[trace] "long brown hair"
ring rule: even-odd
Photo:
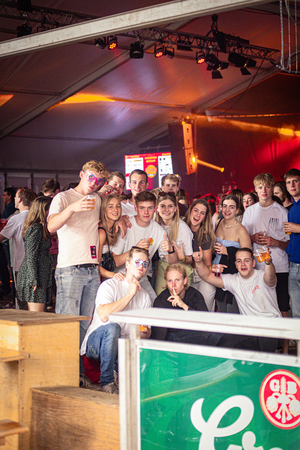
[[[26,233],[27,229],[33,225],[33,224],[37,223],[42,225],[44,239],[47,240],[50,236],[47,226],[47,218],[50,205],[52,198],[44,196],[36,198],[33,202],[26,219],[24,224],[23,233],[23,238],[25,238]]]
[[[191,228],[191,217],[190,219],[192,209],[197,205],[200,204],[206,207],[206,215],[204,220],[200,224],[200,226],[197,232],[195,232],[197,240],[200,246],[204,244],[209,237],[211,240],[211,249],[213,249],[216,239],[215,233],[214,233],[213,229],[211,216],[210,209],[206,200],[201,198],[193,201],[185,215],[185,220],[188,226]]]
[[[157,203],[157,207],[163,200],[168,200],[172,201],[176,208],[170,227],[168,238],[171,243],[174,241],[178,238],[179,224],[179,211],[177,199],[175,195],[176,194],[170,193],[160,192],[158,196]],[[157,210],[154,217],[155,221],[162,226],[164,225],[163,219],[162,219],[159,214]]]
[[[121,203],[119,197],[113,194],[108,194],[103,197],[100,210],[100,218],[102,226],[106,231],[108,244],[111,246],[115,245],[118,239],[118,233],[115,232],[115,227],[120,221],[122,217],[122,209],[120,209],[120,217],[116,220],[111,228],[108,227],[107,210],[109,202],[113,199],[117,199],[121,208]]]

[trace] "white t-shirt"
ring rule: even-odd
[[[126,203],[122,202],[121,203],[122,211],[122,215],[128,215],[130,217],[137,215],[137,213],[135,209],[135,206],[128,201],[130,200],[127,200]]]
[[[110,321],[103,322],[100,318],[97,309],[99,305],[101,305],[113,303],[119,300],[129,293],[129,285],[125,278],[123,281],[115,279],[110,279],[102,282],[98,290],[95,302],[95,307],[92,320],[87,331],[83,342],[81,346],[80,353],[83,356],[86,352],[87,340],[91,333],[101,326],[104,326],[110,323]],[[144,289],[139,289],[135,295],[124,309],[123,311],[142,309],[146,309],[151,307],[151,303],[149,295]],[[130,333],[130,324],[124,323],[119,323],[121,330],[121,338],[128,338]]]
[[[12,266],[15,272],[19,272],[18,271],[23,261],[25,254],[24,243],[22,234],[25,220],[30,210],[26,210],[15,215],[11,216],[8,220],[7,224],[1,232],[2,236],[8,239],[12,239],[13,251],[13,257]]]
[[[222,275],[222,279],[224,284],[224,290],[227,290],[235,296],[241,315],[246,315],[268,317],[282,317],[278,307],[276,292],[276,286],[270,287],[265,283],[263,278],[265,272],[262,270],[254,270],[254,274],[248,279],[243,279],[239,273]]]
[[[247,230],[250,236],[261,231],[267,231],[269,236],[281,241],[286,241],[290,239],[283,230],[283,222],[288,222],[288,211],[283,207],[274,201],[273,204],[267,207],[263,207],[256,203],[250,207],[244,212],[242,224]],[[276,273],[285,273],[289,272],[289,265],[287,253],[278,247],[270,247],[273,263],[275,267]],[[256,268],[260,269],[264,269],[264,263],[260,263],[256,262]],[[261,245],[253,243],[253,249],[255,253],[257,248],[261,248]]]
[[[97,193],[91,194],[95,200],[95,205],[94,210],[80,212],[76,212],[68,219],[67,223],[60,228],[57,232],[59,249],[58,254],[58,268],[68,267],[74,265],[85,264],[89,263],[98,264],[98,250],[99,244],[98,225],[100,214],[101,199]],[[59,214],[68,206],[86,196],[79,193],[73,189],[57,194],[53,199],[50,206],[49,217],[53,214]]]
[[[159,224],[152,220],[147,227],[142,227],[137,224],[135,217],[130,217],[129,220],[133,226],[131,228],[127,228],[126,236],[122,239],[120,236],[116,244],[110,250],[117,255],[121,255],[129,250],[134,246],[142,239],[151,239],[149,248],[149,252],[150,262],[158,248],[160,258],[161,256],[168,254],[161,249],[160,244],[164,239],[164,235],[165,231]],[[116,270],[125,274],[126,270],[125,265],[123,265]],[[149,264],[147,271],[147,275],[151,276],[152,272],[151,264]],[[146,276],[141,279],[143,282],[146,278]]]
[[[193,234],[189,226],[181,219],[179,219],[179,223],[178,234],[177,238],[175,241],[176,245],[180,248],[182,243],[183,243],[183,247],[184,255],[186,256],[190,256],[193,254],[193,250],[192,245]],[[162,225],[162,227],[166,232],[169,239],[170,226]],[[162,259],[165,260],[164,256]]]

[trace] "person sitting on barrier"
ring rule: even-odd
[[[109,320],[109,314],[116,313],[122,311],[151,308],[151,303],[149,294],[142,288],[139,281],[146,273],[149,262],[149,254],[148,250],[143,248],[133,247],[128,254],[126,260],[126,273],[124,281],[116,278],[112,278],[101,283],[96,296],[94,314],[81,347],[80,354],[95,360],[100,360],[100,366],[101,374],[100,376],[101,386],[95,386],[96,390],[101,390],[108,393],[118,394],[118,338],[129,338],[129,324],[119,323],[111,323]],[[150,327],[142,327],[146,331],[141,331],[141,339],[149,338],[151,331]],[[82,387],[91,387],[92,383],[88,385],[84,382]]]
[[[241,315],[258,316],[269,318],[282,317],[278,307],[276,292],[276,275],[274,266],[268,249],[269,257],[264,261],[265,265],[265,270],[254,270],[256,262],[251,248],[244,247],[237,250],[235,258],[235,263],[238,273],[234,274],[221,274],[221,276],[215,276],[214,272],[222,271],[225,266],[220,264],[217,269],[214,264],[210,272],[202,260],[204,254],[200,246],[199,251],[193,253],[196,269],[200,277],[209,283],[219,288],[230,291],[235,297]],[[271,338],[259,338],[260,346],[262,351],[275,351],[279,340]]]
[[[188,286],[188,279],[185,267],[180,264],[173,264],[166,267],[164,275],[167,288],[159,294],[154,303],[153,307],[160,308],[175,309],[183,311],[203,311],[208,312],[208,310],[202,294],[196,289]],[[207,332],[196,330],[189,330],[175,329],[160,327],[152,327],[151,339],[193,344],[234,348],[238,348],[256,350],[260,349],[258,339],[254,337]]]

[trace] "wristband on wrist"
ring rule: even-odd
[[[269,262],[265,261],[265,265],[269,265],[272,264],[272,260],[271,258]]]
[[[174,246],[172,246],[172,251],[168,251],[168,254],[173,254],[175,251]]]

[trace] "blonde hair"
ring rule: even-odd
[[[114,222],[112,227],[108,229],[107,218],[107,210],[109,202],[113,199],[113,198],[117,200],[121,208],[120,200],[116,195],[112,194],[107,194],[109,195],[104,196],[101,203],[100,214],[100,218],[102,225],[106,232],[108,244],[111,246],[115,245],[118,239],[118,233],[115,232],[115,226],[121,221],[122,217],[122,209],[121,209],[120,210],[120,217],[115,221]]]
[[[206,242],[207,242],[209,237],[211,240],[211,248],[213,251],[216,240],[215,232],[214,234],[209,205],[205,199],[197,199],[193,201],[193,202],[186,213],[185,218],[187,225],[191,228],[192,224],[191,223],[191,212],[196,205],[200,204],[206,207],[206,215],[204,220],[200,224],[198,231],[195,232],[197,241],[201,247]]]
[[[144,253],[147,257],[149,262],[150,258],[149,257],[149,253],[148,249],[144,248],[142,248],[134,246],[134,248],[133,246],[129,252],[126,257],[126,261],[130,262],[132,259],[134,253]]]
[[[170,232],[169,230],[168,236],[169,242],[176,241],[177,237],[178,237],[179,227],[179,211],[177,199],[175,195],[173,194],[161,192],[158,196],[157,202],[157,206],[163,201],[165,200],[169,200],[173,202],[176,208],[170,227]],[[164,224],[163,220],[160,216],[157,210],[155,213],[154,219],[159,225],[163,226]]]
[[[262,173],[254,177],[253,182],[255,187],[259,186],[261,184],[265,185],[274,186],[275,182],[275,180],[273,176],[269,173]]]
[[[43,231],[43,236],[46,241],[50,236],[47,226],[47,218],[50,205],[52,198],[44,196],[36,198],[33,202],[26,219],[24,224],[23,233],[23,238],[25,238],[26,232],[32,225],[36,223],[41,224]]]
[[[97,172],[102,175],[105,179],[108,178],[109,174],[108,170],[106,168],[103,163],[100,162],[95,160],[91,160],[84,164],[81,171],[86,172],[87,170],[91,170]]]
[[[186,291],[189,287],[189,284],[187,274],[185,267],[181,264],[176,263],[167,266],[164,273],[164,277],[165,281],[167,280],[167,276],[169,272],[173,271],[177,271],[182,275],[184,279],[187,278],[187,282],[184,287]]]
[[[177,185],[178,187],[181,181],[181,177],[178,175],[172,174],[168,174],[164,176],[163,175],[161,182],[163,187],[165,183],[165,181],[170,180],[177,183]]]

